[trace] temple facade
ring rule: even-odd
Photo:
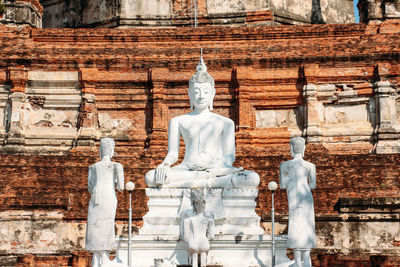
[[[127,6],[139,5],[142,1],[106,1],[100,6],[89,3],[75,6],[72,1],[4,1],[0,21],[0,142],[1,176],[0,199],[0,266],[88,266],[91,259],[84,246],[88,202],[87,179],[88,166],[98,160],[98,145],[101,137],[112,137],[116,142],[116,160],[124,165],[126,181],[134,181],[137,187],[133,192],[133,217],[137,233],[147,209],[144,176],[147,171],[155,168],[166,154],[168,120],[189,111],[188,82],[197,64],[201,47],[209,72],[215,79],[216,94],[214,102],[215,112],[232,119],[236,126],[236,165],[259,173],[261,180],[256,211],[261,216],[263,230],[268,234],[271,230],[269,181],[279,181],[279,164],[290,158],[288,142],[290,137],[301,136],[307,140],[306,160],[313,162],[317,169],[317,189],[313,191],[316,221],[317,248],[311,251],[314,266],[345,266],[350,263],[365,266],[396,266],[400,264],[400,226],[399,209],[400,171],[396,164],[400,159],[400,7],[397,1],[360,0],[359,5],[362,23],[354,24],[354,13],[350,10],[351,0],[335,9],[335,1],[307,1],[307,7],[296,8],[297,1],[288,1],[284,8],[278,5],[281,1],[239,1],[231,0],[228,6],[216,5],[217,1],[198,1],[198,28],[192,28],[193,18],[190,14],[191,1],[157,1],[158,8],[133,8]],[[276,190],[276,234],[287,234],[288,209],[285,190]],[[117,236],[127,236],[128,193],[118,193]],[[311,14],[315,3],[320,3],[320,21],[312,26]],[[50,27],[101,27],[92,29],[49,28]],[[24,10],[25,17],[13,11]]]
[[[195,15],[197,15],[199,25],[204,26],[216,25],[235,26],[242,26],[251,24],[266,25],[295,24],[340,23],[349,23],[354,22],[353,0],[288,0],[284,1],[278,0],[227,0],[223,1],[215,0],[104,0],[100,1],[92,0],[79,1],[75,0],[70,1],[58,0],[42,0],[41,3],[44,7],[43,22],[43,27],[69,27],[73,28],[82,27],[109,27],[113,28],[140,27],[186,27],[195,25]]]

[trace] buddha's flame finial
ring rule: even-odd
[[[202,56],[202,51],[201,49],[201,54],[199,62],[196,68],[196,72],[208,73],[207,72],[207,67]]]
[[[196,69],[196,73],[193,75],[189,81],[189,87],[194,83],[202,83],[207,82],[211,84],[214,89],[214,79],[209,75],[207,71],[207,67],[203,58],[203,50],[201,47],[201,54],[199,62],[197,65]]]

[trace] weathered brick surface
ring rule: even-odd
[[[25,27],[32,28],[30,27],[41,28],[42,26],[42,21],[43,7],[39,1],[40,0],[19,0],[15,1],[3,1],[2,3],[5,8],[5,12],[0,15],[0,26],[6,25],[10,27]]]
[[[0,164],[0,211],[60,211],[63,222],[85,223],[89,195],[87,191],[87,167],[98,160],[97,148],[89,144],[98,144],[99,136],[112,136],[116,141],[116,160],[124,165],[126,179],[136,182],[133,217],[138,227],[147,208],[144,190],[144,174],[161,162],[166,150],[168,119],[188,111],[187,82],[193,73],[202,47],[209,71],[216,81],[215,112],[231,118],[236,122],[237,159],[235,165],[259,172],[261,180],[257,211],[265,223],[270,220],[270,194],[266,186],[270,180],[278,181],[278,164],[290,158],[287,143],[291,135],[288,127],[256,128],[256,110],[294,109],[304,105],[303,86],[309,83],[351,84],[360,97],[374,97],[373,85],[379,76],[389,80],[399,88],[400,82],[400,44],[399,40],[400,24],[395,21],[386,21],[381,24],[365,24],[234,28],[214,27],[194,29],[179,28],[114,30],[106,29],[89,30],[0,28],[0,39],[2,43],[0,50],[0,84],[12,85],[11,92],[24,92],[28,71],[79,71],[82,94],[95,95],[95,102],[83,100],[80,111],[78,127],[93,127],[100,133],[82,146],[78,141],[68,152],[49,154],[36,147],[28,153],[6,144],[1,147]],[[317,188],[314,193],[318,235],[322,238],[326,233],[327,245],[318,249],[319,258],[315,258],[315,266],[349,266],[353,264],[367,264],[380,261],[365,250],[361,258],[345,258],[349,255],[357,255],[357,245],[349,244],[335,255],[328,255],[333,250],[328,243],[333,231],[341,232],[344,228],[330,229],[335,222],[353,222],[357,220],[387,222],[399,222],[397,215],[390,212],[387,218],[361,218],[357,215],[339,213],[337,206],[340,198],[399,197],[400,173],[396,163],[400,158],[399,154],[379,155],[369,154],[375,142],[352,142],[349,136],[338,136],[332,144],[318,143],[307,146],[306,158],[317,165]],[[99,128],[99,117],[103,114],[133,122],[128,130],[114,132]],[[279,189],[276,194],[277,222],[284,224],[287,220],[287,202],[285,192]],[[119,203],[116,219],[121,223],[127,219],[128,194],[118,193]],[[385,239],[385,244],[392,244],[389,250],[397,252],[399,236],[390,236],[390,242]],[[395,266],[397,258],[388,257],[384,266]],[[74,257],[59,259],[61,264],[72,264]],[[11,251],[1,251],[1,255],[13,255]],[[77,245],[66,254],[82,248]],[[350,224],[356,228],[360,224]]]
[[[63,210],[66,219],[74,219],[85,220],[87,215],[87,206],[89,194],[87,190],[87,167],[99,159],[95,157],[73,156],[46,156],[0,155],[2,172],[1,210],[18,209],[48,209]],[[320,217],[338,214],[334,207],[340,197],[397,197],[400,184],[398,168],[392,163],[400,160],[400,155],[330,155],[326,153],[319,153],[312,150],[307,152],[306,159],[315,163],[317,167],[318,186],[314,193],[316,214]],[[142,149],[138,154],[134,154],[130,157],[116,157],[115,160],[121,162],[124,166],[126,180],[132,180],[137,184],[134,193],[134,218],[139,221],[146,211],[144,174],[149,170],[155,168],[160,162],[165,150],[150,151],[152,149]],[[265,155],[264,151],[260,150],[254,152],[252,156],[238,155],[235,165],[254,170],[259,173],[261,178],[260,191],[258,199],[258,213],[265,219],[269,217],[270,211],[270,194],[266,185],[272,180],[279,182],[278,168],[281,162],[290,159],[289,155]],[[278,216],[285,216],[287,212],[287,204],[285,192],[278,189],[276,194],[277,202],[276,212]],[[118,218],[127,218],[127,193],[119,193],[120,202],[117,215]]]
[[[43,12],[43,7],[40,2],[39,0],[18,0],[18,2],[24,2],[29,3],[34,7],[35,7],[40,14],[44,13]]]

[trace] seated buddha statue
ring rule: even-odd
[[[189,88],[188,92],[190,100],[190,105],[192,112],[172,118],[169,123],[168,136],[168,152],[162,163],[154,170],[147,172],[145,180],[148,187],[197,188],[256,188],[260,181],[258,173],[231,166],[235,160],[235,129],[234,122],[230,119],[212,112],[213,108],[213,101],[215,93],[214,80],[207,72],[207,68],[202,57],[201,57],[195,73],[189,81]],[[183,138],[185,146],[185,152],[183,161],[180,164],[173,166],[177,161],[179,153],[179,145],[181,136]]]

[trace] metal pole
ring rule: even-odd
[[[193,5],[194,5],[192,1],[194,0],[191,0],[190,7],[190,22],[192,27],[193,25],[193,20],[194,22],[193,15]]]
[[[132,265],[131,254],[132,236],[132,209],[131,196],[131,192],[133,191],[129,191],[129,218],[128,235],[128,266],[131,267]]]
[[[271,229],[272,233],[272,267],[276,266],[275,265],[275,243],[274,226],[275,221],[274,218],[274,191],[272,191],[272,196],[271,203],[272,201],[271,216],[271,221],[272,225]]]
[[[194,5],[195,3],[195,28],[199,27],[198,26],[197,17],[197,0],[195,0]]]

